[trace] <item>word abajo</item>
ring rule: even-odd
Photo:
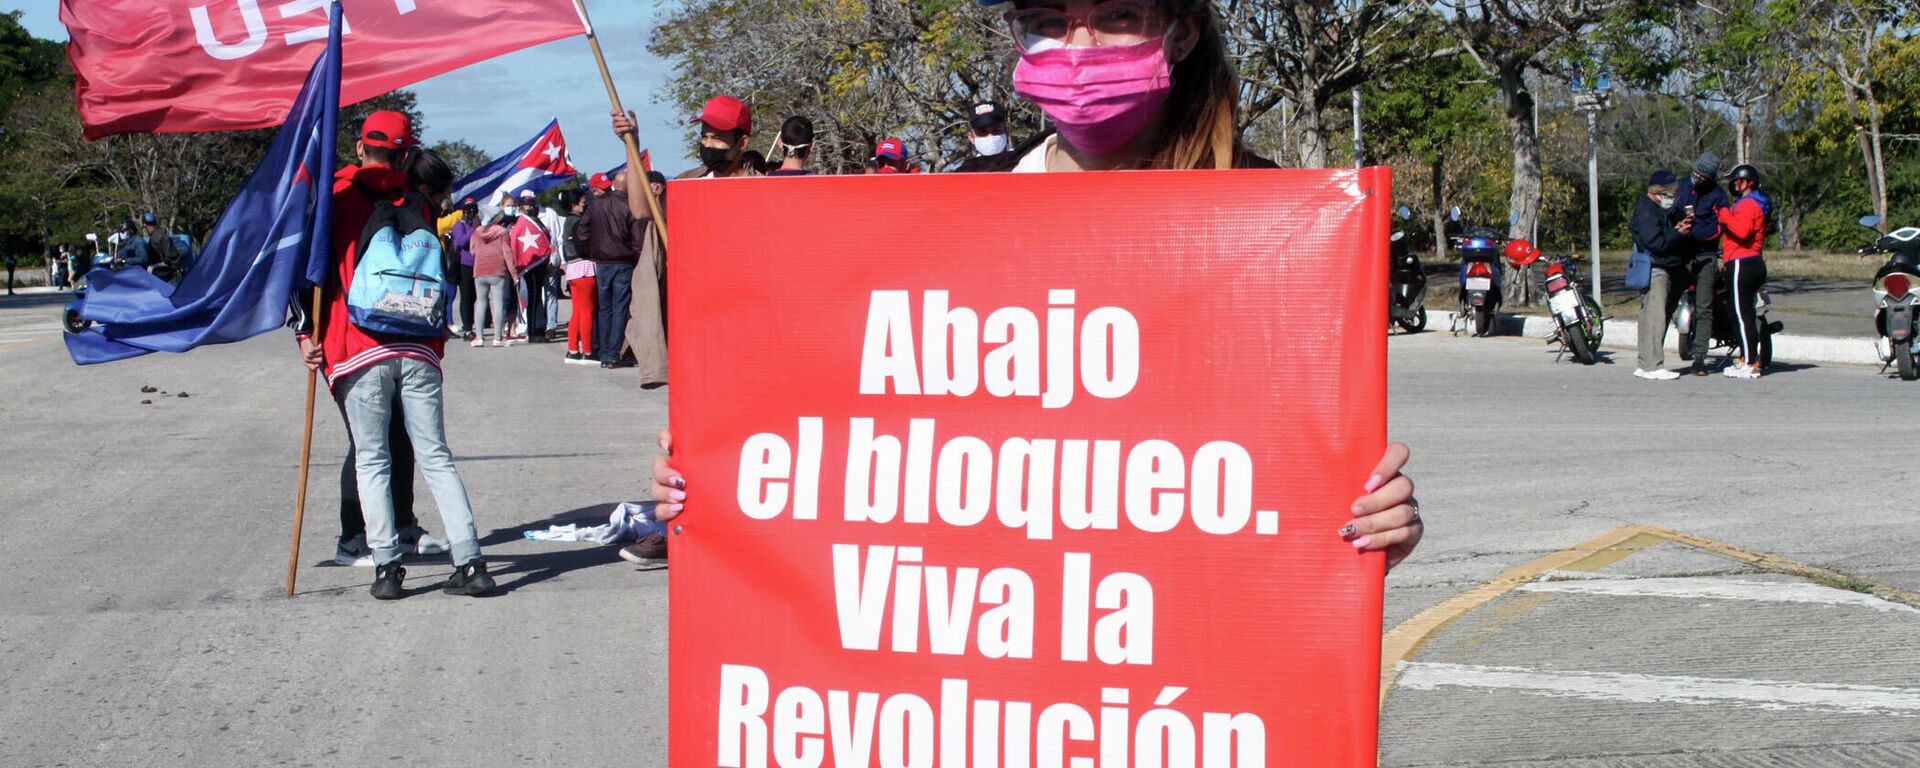
[[[929,418],[910,419],[906,439],[876,432],[874,418],[850,418],[842,511],[845,522],[927,524],[936,520],[955,527],[973,527],[994,518],[1005,527],[1024,530],[1029,540],[1051,540],[1056,524],[1068,530],[1116,530],[1123,519],[1134,529],[1152,534],[1171,531],[1185,519],[1203,533],[1232,536],[1251,525],[1262,536],[1280,532],[1277,511],[1252,509],[1252,458],[1244,447],[1229,441],[1211,441],[1194,450],[1190,458],[1171,442],[1155,439],[1135,443],[1123,454],[1119,440],[1007,438],[996,450],[980,437],[952,436],[935,450],[936,421]],[[742,444],[736,494],[739,509],[749,518],[768,521],[785,513],[797,520],[818,519],[823,426],[820,416],[797,419],[798,446],[776,433],[755,433]]]
[[[919,345],[913,343],[911,295],[905,290],[876,290],[871,293],[861,363],[859,393],[867,395],[972,395],[981,388],[994,397],[1041,397],[1042,408],[1061,408],[1070,403],[1078,385],[1097,398],[1113,399],[1129,394],[1138,380],[1140,361],[1140,329],[1136,318],[1123,308],[1108,306],[1091,310],[1076,329],[1073,289],[1049,289],[1045,331],[1045,388],[1042,392],[1042,330],[1039,318],[1025,307],[1004,307],[989,313],[983,322],[973,308],[949,306],[948,290],[923,291]],[[984,344],[1000,345],[981,354]]]

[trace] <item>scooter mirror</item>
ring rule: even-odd
[[[1390,236],[1390,241],[1395,242],[1401,241],[1404,238],[1405,232],[1397,231]]]
[[[1459,222],[1461,217],[1461,209],[1457,206],[1455,206],[1450,209],[1449,215],[1450,221]]]
[[[1398,207],[1396,211],[1398,218],[1405,220],[1410,219],[1411,213],[1410,209],[1405,205]]]
[[[1876,215],[1867,215],[1857,220],[1860,226],[1868,228],[1877,228],[1879,224],[1883,221],[1883,217]]]

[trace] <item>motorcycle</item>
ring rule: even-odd
[[[101,251],[93,257],[89,271],[74,279],[73,300],[65,305],[62,312],[62,329],[69,334],[84,333],[94,324],[80,315],[79,309],[86,295],[90,284],[88,277],[96,271],[135,268],[141,267],[124,263],[116,255]],[[177,286],[192,265],[196,253],[192,250],[191,240],[185,235],[171,235],[178,261],[174,263],[161,262],[143,267],[151,274],[163,281]],[[85,237],[91,242],[97,242],[97,235],[89,233]]]
[[[1591,365],[1597,362],[1597,352],[1604,338],[1604,318],[1601,308],[1591,295],[1582,289],[1574,256],[1549,259],[1546,269],[1544,282],[1549,310],[1556,323],[1555,341],[1580,364]]]
[[[1404,225],[1390,235],[1389,304],[1390,320],[1407,333],[1416,333],[1426,328],[1428,314],[1423,304],[1428,282],[1421,262],[1411,250],[1410,210],[1402,205],[1396,213]]]
[[[1875,300],[1876,349],[1883,362],[1882,371],[1894,365],[1901,380],[1910,381],[1920,378],[1915,361],[1920,345],[1920,298],[1913,291],[1920,287],[1920,228],[1905,227],[1883,235],[1874,244],[1858,250],[1859,254],[1888,254],[1890,259],[1876,272],[1872,288]],[[1858,221],[1864,227],[1877,228],[1883,219],[1875,214]]]
[[[1733,302],[1731,279],[1715,280],[1715,289],[1711,305],[1713,320],[1709,348],[1723,347],[1731,354],[1740,349],[1741,343]],[[1690,287],[1680,296],[1671,321],[1676,333],[1680,359],[1692,361],[1691,350],[1695,336],[1693,332],[1696,308],[1696,291]],[[1755,312],[1758,317],[1759,337],[1756,342],[1758,366],[1764,368],[1771,364],[1772,336],[1784,330],[1783,322],[1769,320],[1770,294],[1764,288],[1756,299]]]
[[[1460,308],[1451,331],[1456,335],[1467,329],[1474,336],[1491,336],[1501,296],[1501,272],[1499,263],[1507,236],[1489,227],[1477,226],[1465,229],[1463,234],[1448,238],[1458,252],[1461,263],[1459,288]],[[1459,222],[1459,210],[1456,206],[1451,212],[1451,219]]]

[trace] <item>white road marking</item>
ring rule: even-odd
[[[1781,711],[1816,711],[1885,716],[1920,717],[1920,689],[1874,686],[1573,671],[1543,671],[1526,668],[1413,662],[1401,664],[1400,689],[1427,690],[1450,687],[1484,691],[1508,691],[1541,696],[1644,703],[1715,705]]]
[[[1801,603],[1858,606],[1884,612],[1920,613],[1919,609],[1882,599],[1874,595],[1827,587],[1807,582],[1766,582],[1706,577],[1670,577],[1637,579],[1580,579],[1531,582],[1518,587],[1518,591],[1623,596],[1637,596]]]

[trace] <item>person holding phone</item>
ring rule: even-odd
[[[1681,210],[1681,219],[1690,221],[1687,243],[1683,243],[1687,258],[1686,269],[1695,295],[1690,357],[1693,362],[1692,373],[1699,377],[1711,373],[1706,361],[1713,336],[1713,299],[1721,263],[1720,250],[1721,228],[1717,213],[1731,205],[1731,200],[1717,182],[1721,159],[1709,151],[1695,160],[1688,179],[1681,180],[1676,189],[1676,204]]]
[[[1663,347],[1668,323],[1676,307],[1685,282],[1682,278],[1690,252],[1682,250],[1693,222],[1684,212],[1677,222],[1670,219],[1679,179],[1669,170],[1662,168],[1651,173],[1644,197],[1638,199],[1630,224],[1634,246],[1651,256],[1651,269],[1638,320],[1638,365],[1633,376],[1650,380],[1672,380],[1680,378],[1680,373],[1664,369]]]

